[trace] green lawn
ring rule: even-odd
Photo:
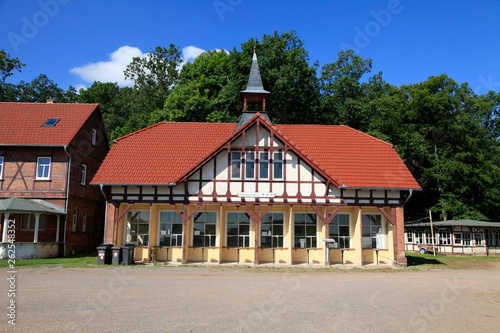
[[[414,253],[406,253],[407,260],[409,268],[422,269],[476,269],[489,268],[495,266],[500,267],[500,256],[483,256],[461,255],[438,255]]]
[[[60,258],[36,259],[16,259],[13,267],[24,267],[28,266],[31,267],[52,266],[69,267],[97,267],[97,255],[91,255],[87,256],[80,256]],[[7,260],[0,260],[0,267],[8,267],[12,263]]]

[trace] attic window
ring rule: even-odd
[[[50,118],[41,126],[44,127],[53,127],[57,124],[60,119],[61,118]]]

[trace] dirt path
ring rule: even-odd
[[[109,267],[88,269],[36,268],[18,269],[16,287],[16,327],[7,324],[8,284],[3,277],[0,284],[0,303],[3,307],[0,325],[0,331],[31,332],[209,332],[429,332],[497,332],[500,324],[500,271],[498,267],[480,270],[443,270],[414,272],[404,271],[355,271],[295,273],[271,272],[252,269],[216,269],[204,267]]]

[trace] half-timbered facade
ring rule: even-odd
[[[346,126],[296,125],[272,125],[265,110],[265,101],[269,93],[263,89],[255,54],[248,86],[240,95],[246,107],[239,124],[215,123],[160,123],[118,139],[91,183],[102,186],[107,198],[106,241],[120,245],[130,241],[136,243],[135,260],[142,261],[156,260],[174,262],[232,262],[257,264],[262,262],[323,264],[338,263],[362,264],[378,262],[405,264],[403,232],[403,194],[420,188],[394,149],[392,145]],[[262,102],[262,112],[247,111],[246,104]]]
[[[15,235],[16,249],[16,257],[44,257],[86,252],[95,248],[103,238],[105,207],[104,196],[98,187],[88,185],[109,150],[100,109],[97,104],[23,103],[0,103],[0,115],[2,119],[0,126],[0,213],[3,217],[1,226],[2,244],[6,244],[11,235]],[[7,233],[10,225],[12,233]]]
[[[410,224],[405,226],[405,250],[414,252],[421,251],[423,253],[433,250],[433,245],[436,252],[449,254],[486,255],[492,254],[496,255],[500,254],[500,222],[491,222],[471,220],[450,220],[446,221],[439,221],[432,224],[428,222],[426,223]]]

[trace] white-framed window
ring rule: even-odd
[[[259,179],[269,179],[269,152],[260,152],[259,155]]]
[[[240,152],[231,152],[231,178],[234,179],[241,179],[241,161],[242,153]]]
[[[454,235],[454,244],[457,245],[462,245],[462,233],[456,233],[452,234]]]
[[[193,230],[193,247],[213,247],[217,246],[216,242],[217,232],[217,213],[215,212],[205,211],[196,213],[194,217]]]
[[[38,157],[37,165],[36,178],[37,179],[50,179],[50,175],[51,157]]]
[[[285,244],[284,243],[284,234],[285,230],[284,223],[284,213],[276,213],[267,213],[262,219],[260,224],[261,230],[261,247],[266,248],[283,248]]]
[[[132,211],[127,214],[126,237],[126,242],[134,243],[138,246],[148,246],[149,236],[149,227],[150,211]]]
[[[273,179],[274,179],[278,180],[283,179],[283,152],[275,152],[273,155]]]
[[[251,151],[252,152],[245,152],[245,179],[255,179],[255,161],[256,163],[255,156],[255,152]]]
[[[91,142],[94,147],[96,144],[97,131],[96,129],[92,129],[92,137]]]
[[[494,246],[495,244],[495,233],[491,230],[486,230],[486,242],[487,246]]]
[[[433,244],[433,240],[432,233],[429,229],[429,231],[426,231],[425,236],[425,240],[426,244]],[[435,245],[435,240],[434,243]]]
[[[2,156],[0,156],[0,180],[3,179],[4,163],[4,157]]]
[[[84,210],[83,214],[82,227],[82,232],[86,232],[87,230],[87,223],[88,215],[88,211]]]
[[[332,220],[329,225],[329,238],[336,240],[333,244],[333,248],[350,248],[350,214],[337,214]]]
[[[250,247],[250,240],[251,220],[247,213],[240,212],[227,212],[227,220],[226,227],[227,225],[226,240],[226,246],[235,248],[238,247]]]
[[[166,247],[175,246],[182,246],[182,241],[183,223],[181,219],[177,213],[173,211],[160,211],[160,225],[159,246],[168,246]]]
[[[294,248],[318,248],[317,235],[317,218],[315,213],[294,213]]]
[[[413,231],[408,231],[406,234],[406,243],[412,243],[413,241]]]
[[[470,232],[466,232],[466,234],[464,231],[463,236],[463,245],[466,246],[471,246],[471,244],[472,236]]]
[[[85,164],[82,164],[81,169],[81,185],[86,185],[86,181],[87,167]]]
[[[442,230],[444,231],[440,231],[440,239],[439,243],[442,245],[451,245],[451,232],[448,230]]]
[[[481,233],[475,233],[475,245],[477,246],[481,246],[483,241],[483,234]]]
[[[422,244],[423,242],[423,234],[421,230],[416,230],[415,233],[415,244]]]
[[[72,229],[73,232],[75,232],[77,231],[78,215],[78,209],[75,208],[73,211]]]
[[[384,234],[383,229],[382,216],[378,214],[362,214],[362,244],[364,249],[380,249],[384,248]]]
[[[36,219],[35,214],[22,214],[21,217],[21,230],[34,230],[35,228],[35,223]],[[45,230],[46,220],[46,215],[44,214],[40,214],[39,221],[39,231],[41,231]]]

